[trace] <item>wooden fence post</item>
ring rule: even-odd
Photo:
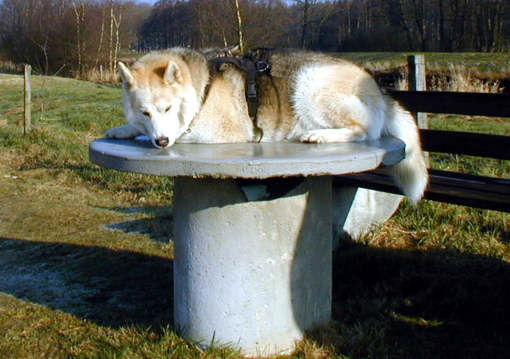
[[[412,55],[408,56],[409,84],[409,91],[427,91],[426,79],[425,58],[423,54],[419,54],[417,55]],[[428,122],[427,113],[417,112],[413,114],[417,120],[418,128],[421,129],[428,129]],[[426,163],[429,164],[429,156],[428,152],[424,153],[425,157]]]
[[[25,65],[24,68],[24,136],[30,131],[31,121],[31,83],[30,85],[31,65]]]
[[[424,55],[420,54],[421,55],[410,55],[408,58],[409,80],[409,91],[426,91],[426,81],[425,60]],[[418,123],[418,127],[424,129],[428,128],[427,113],[415,113],[416,118]]]

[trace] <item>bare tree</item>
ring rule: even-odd
[[[82,69],[82,38],[81,34],[82,34],[81,28],[85,18],[85,3],[81,0],[75,1],[77,0],[71,0],[72,6],[75,15],[76,29],[76,35],[77,57],[77,78],[82,74],[83,67]]]
[[[428,26],[426,12],[427,7],[426,0],[400,0],[400,5],[402,10],[404,27],[407,33],[408,39],[412,42],[415,38],[419,45],[419,50],[423,51],[427,51],[427,44]]]
[[[253,46],[272,46],[303,47],[327,51],[352,50],[405,50],[504,51],[510,49],[510,0],[291,0],[178,0],[160,0],[153,6],[136,4],[131,0],[0,0],[0,50],[13,61],[29,63],[36,72],[51,73],[63,68],[66,74],[81,76],[92,67],[104,65],[113,72],[122,48],[128,48],[136,41],[144,48],[164,48],[170,46],[215,47],[239,44],[243,51]]]
[[[503,48],[503,33],[505,18],[505,14],[508,10],[508,0],[480,0],[474,9],[476,21],[475,23],[478,33],[476,37],[479,48],[483,51],[501,51]]]
[[[239,1],[240,0],[232,0],[234,1],[234,5],[237,21],[237,28],[239,44],[241,53],[244,53],[245,49],[245,42],[243,28],[243,23]]]
[[[306,47],[306,41],[308,26],[308,16],[309,4],[309,0],[304,0],[303,5],[302,3],[303,9],[303,17],[302,24],[301,39],[300,43],[302,49]]]
[[[117,16],[116,15],[112,13],[113,24],[115,28],[115,41],[113,51],[113,64],[109,66],[113,69],[113,72],[116,72],[118,55],[120,50],[121,45],[120,40],[120,28],[122,21],[122,12],[123,8],[121,4],[118,7],[118,11]]]
[[[99,64],[101,60],[101,55],[103,44],[105,33],[105,25],[106,11],[105,6],[101,7],[101,22],[99,38],[96,56],[95,64],[96,68]]]
[[[110,15],[109,36],[109,68],[110,72],[113,72],[113,42],[114,12],[114,1],[110,0],[109,5]]]
[[[43,63],[38,70],[42,70],[45,74],[49,74],[49,58],[48,49],[51,33],[54,25],[52,23],[54,6],[54,2],[50,1],[42,1],[40,0],[33,3],[33,9],[32,7],[33,14],[31,22],[36,26],[35,31],[31,31],[27,33],[27,36],[33,44],[35,44],[41,51],[43,58]],[[43,9],[49,12],[49,18],[43,18],[36,15],[42,13]]]

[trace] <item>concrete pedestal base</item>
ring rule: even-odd
[[[174,238],[175,244],[174,269],[174,325],[186,339],[206,346],[212,343],[233,345],[240,348],[245,355],[268,355],[293,351],[295,340],[300,340],[306,330],[329,323],[331,315],[332,228],[331,219],[331,177],[310,177],[284,196],[272,200],[248,201],[234,180],[196,179],[182,177],[175,180],[175,200]]]
[[[166,149],[156,149],[147,141],[101,139],[90,143],[90,159],[98,165],[123,171],[152,174],[175,177],[174,220],[175,257],[174,262],[174,323],[185,338],[205,346],[212,343],[237,346],[247,355],[272,354],[289,352],[308,329],[328,323],[331,315],[332,195],[331,176],[372,170],[382,165],[394,165],[405,156],[404,142],[390,137],[371,142],[316,144],[288,143],[186,144],[176,144]],[[354,236],[358,227],[370,224],[375,217],[380,218],[378,206],[387,204],[369,196],[363,199],[348,189],[334,199],[335,222],[344,224],[338,226]],[[274,195],[277,199],[256,201],[260,196],[256,190],[242,191],[234,179],[259,180],[280,178],[285,185],[293,185],[289,177],[308,178],[284,195]]]

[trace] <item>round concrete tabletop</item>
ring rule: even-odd
[[[148,140],[142,137],[133,140],[99,139],[92,142],[89,147],[89,154],[92,162],[101,166],[122,171],[160,175],[176,177],[176,176],[224,178],[245,178],[260,179],[276,177],[333,175],[360,172],[375,169],[381,164],[391,165],[399,162],[404,156],[405,144],[396,138],[388,137],[373,142],[319,144],[282,142],[276,143],[197,144],[177,144],[165,149],[154,148]]]

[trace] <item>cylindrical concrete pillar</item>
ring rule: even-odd
[[[212,344],[231,345],[240,348],[245,355],[267,355],[292,351],[296,340],[301,339],[305,330],[327,324],[331,316],[331,268],[332,264],[331,184],[331,177],[310,177],[282,197],[270,200],[248,201],[234,180],[181,178],[175,179],[174,218],[174,325],[183,337],[204,346]]]

